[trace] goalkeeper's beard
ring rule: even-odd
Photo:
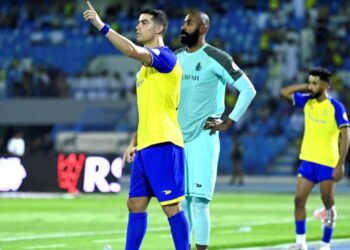
[[[199,26],[195,31],[191,33],[186,33],[183,29],[181,32],[181,43],[188,46],[188,47],[192,47],[197,44],[199,37]]]

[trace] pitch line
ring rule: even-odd
[[[37,235],[12,237],[2,238],[1,237],[0,242],[8,242],[19,241],[32,240],[51,239],[64,238],[71,237],[92,236],[98,235],[115,234],[124,234],[126,230],[122,229],[124,230],[112,230],[102,231],[82,232],[61,233],[49,234]],[[169,228],[167,227],[160,227],[162,228],[149,229],[148,231],[152,232],[156,232],[160,231],[169,230]]]
[[[74,237],[90,236],[101,235],[105,235],[125,234],[125,229],[121,230],[110,230],[102,231],[82,232],[60,233],[49,234],[39,235],[34,235],[22,236],[12,237],[0,238],[0,242],[11,242],[18,241],[35,240],[50,239],[54,239]],[[238,225],[235,225],[231,223],[213,224],[211,228],[223,228],[230,227],[235,228],[245,226],[258,226],[263,225],[280,224],[291,223],[294,221],[291,219],[283,219],[285,220],[278,219],[280,220],[263,221],[246,223]],[[157,228],[151,228],[146,231],[148,232],[155,232],[168,231],[170,227],[159,227]],[[346,216],[338,217],[338,221],[339,220],[349,219],[350,217]],[[308,220],[311,221],[314,219],[310,217]]]
[[[106,243],[117,242],[123,241],[126,239],[122,238],[117,239],[113,238],[114,239],[105,239],[95,240],[92,242],[98,244],[102,243]]]
[[[46,249],[53,248],[51,249],[57,248],[61,248],[66,246],[63,244],[56,244],[54,245],[37,245],[26,248],[26,250],[44,249]]]

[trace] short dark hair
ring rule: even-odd
[[[318,76],[321,80],[325,81],[329,84],[330,83],[330,79],[332,74],[328,69],[320,67],[315,67],[310,70],[309,74],[313,76]]]
[[[158,9],[154,9],[148,8],[143,10],[142,10],[140,14],[147,14],[152,15],[152,20],[157,23],[163,25],[164,29],[162,33],[165,34],[168,27],[168,21],[167,14],[163,11]]]

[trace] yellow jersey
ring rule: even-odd
[[[180,97],[180,84],[182,76],[182,71],[176,56],[168,47],[164,47],[153,49],[148,49],[152,57],[152,62],[150,66],[142,66],[137,75],[136,86],[138,111],[139,119],[137,133],[137,149],[140,150],[152,145],[166,142],[170,142],[176,145],[183,147],[183,139],[177,117],[178,115],[178,108]]]
[[[339,137],[340,127],[349,126],[349,123],[346,111],[342,103],[330,97],[320,102],[313,98],[312,98],[310,94],[303,94],[298,92],[294,94],[294,105],[303,108],[305,124],[304,133],[300,154],[300,159],[324,165],[331,167],[335,167],[339,158]]]

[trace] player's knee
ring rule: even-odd
[[[294,199],[294,203],[296,208],[301,208],[305,207],[306,200],[305,198],[300,196],[296,196]]]
[[[162,206],[164,212],[167,216],[169,218],[175,215],[181,211],[180,203],[173,203],[175,204],[171,204]]]
[[[146,209],[145,204],[140,200],[135,199],[131,199],[129,198],[127,202],[127,205],[129,212],[134,213],[140,212],[144,212]]]
[[[134,212],[135,208],[135,202],[133,200],[129,199],[127,201],[127,207],[129,211],[130,212]]]

